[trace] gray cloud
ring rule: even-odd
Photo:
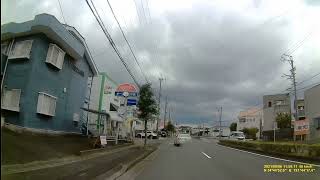
[[[238,112],[251,106],[261,105],[263,94],[281,93],[291,84],[280,76],[287,71],[288,65],[280,61],[281,54],[290,46],[293,32],[292,19],[284,17],[269,21],[263,21],[254,16],[249,16],[230,11],[226,12],[216,6],[201,3],[197,3],[190,9],[185,9],[177,11],[169,11],[163,14],[152,16],[152,20],[147,25],[131,26],[122,25],[128,38],[146,73],[152,83],[156,94],[158,93],[158,79],[160,74],[166,77],[162,96],[168,95],[169,105],[173,110],[172,115],[177,122],[183,123],[195,123],[212,122],[217,119],[216,112],[216,107],[223,106],[223,119],[230,122],[236,118]],[[77,28],[85,37],[93,54],[100,71],[105,71],[119,83],[132,81],[110,46],[91,13],[84,2],[72,1],[63,1],[66,19],[69,23]],[[122,36],[117,28],[110,28],[113,23],[110,13],[105,7],[100,7],[100,11],[118,47],[140,82],[144,80],[128,49]],[[304,48],[304,52],[297,56],[300,63],[306,57],[310,64],[297,63],[298,81],[309,77],[318,72],[320,68],[319,57],[319,50]],[[5,16],[11,20],[21,20],[26,13],[29,18],[44,10],[44,4],[38,6],[30,0],[25,6],[34,5],[36,10],[31,14],[24,12],[15,16],[9,13]],[[257,11],[264,6],[260,1],[254,0],[252,4],[252,13]],[[61,20],[58,9],[51,12]],[[320,80],[319,78],[307,83],[311,84]],[[71,7],[75,11],[68,11]],[[309,47],[314,47],[309,42]],[[311,2],[308,6],[312,6]]]

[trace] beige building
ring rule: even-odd
[[[304,92],[305,100],[305,115],[307,120],[308,118],[309,122],[309,133],[310,131],[309,137],[306,138],[310,140],[314,140],[316,139],[320,140],[320,85],[317,85],[309,89]]]
[[[269,131],[274,129],[272,128],[277,128],[275,123],[277,114],[280,113],[287,113],[291,114],[291,105],[290,96],[288,92],[287,94],[283,94],[267,95],[263,96],[263,121],[264,119],[263,131]]]
[[[256,135],[257,138],[260,138],[260,134],[263,126],[263,110],[262,108],[252,107],[247,110],[243,111],[240,111],[238,118],[237,126],[237,130],[240,131],[244,129],[245,128],[256,128],[259,130]]]

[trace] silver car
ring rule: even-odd
[[[229,138],[231,140],[245,140],[245,136],[243,132],[239,131],[233,131],[235,132],[231,132]]]
[[[191,140],[191,138],[190,134],[180,134],[176,135],[176,136],[174,140],[174,145],[176,146],[180,146],[182,144]]]

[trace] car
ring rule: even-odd
[[[191,138],[190,134],[177,134],[174,140],[174,145],[176,146],[180,146],[182,144],[187,142],[191,140]]]
[[[167,132],[163,131],[160,131],[159,134],[161,137],[167,137]]]
[[[231,132],[229,138],[231,140],[245,140],[245,136],[243,132],[239,131],[233,131],[235,132]]]
[[[147,131],[147,137],[151,139],[152,138],[153,139],[157,139],[158,138],[157,134],[151,131]],[[145,137],[145,133],[143,132],[141,132],[136,135],[138,138],[144,138]]]

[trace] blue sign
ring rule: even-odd
[[[127,99],[127,104],[128,106],[137,105],[137,100],[135,99]]]
[[[129,95],[129,97],[134,97],[138,96],[138,93],[136,92],[130,92]],[[115,92],[115,96],[123,96],[123,92]]]

